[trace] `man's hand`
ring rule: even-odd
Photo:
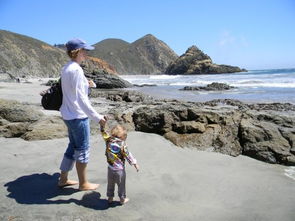
[[[41,96],[44,96],[47,92],[48,88],[47,90],[45,90],[41,92],[40,93]]]
[[[96,88],[96,85],[93,80],[88,80],[89,86],[91,88]]]
[[[99,121],[99,123],[102,131],[103,130],[104,130],[106,123],[108,119],[106,115]]]

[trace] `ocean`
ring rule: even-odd
[[[202,102],[217,99],[235,99],[249,103],[272,103],[274,102],[289,103],[295,104],[295,68],[293,69],[281,69],[259,70],[253,70],[246,72],[226,74],[187,75],[121,75],[122,78],[133,84],[141,85],[145,84],[157,86],[134,87],[133,90],[137,90],[144,93],[152,96],[158,98],[176,99],[186,101]],[[205,86],[213,82],[224,83],[237,88],[226,91],[219,92],[213,91],[180,91],[185,86]]]

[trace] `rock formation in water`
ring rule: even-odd
[[[241,69],[238,67],[231,66],[227,65],[222,65],[214,64],[209,56],[203,52],[195,46],[191,46],[191,47],[187,49],[187,51],[168,66],[165,72],[166,74],[173,75],[186,75],[205,74],[209,74],[230,73],[246,71],[245,69]]]

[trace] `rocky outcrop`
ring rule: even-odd
[[[81,65],[84,71],[88,73],[92,71],[96,71],[98,73],[103,73],[116,75],[118,74],[115,68],[109,64],[105,61],[101,59],[93,57],[88,56],[88,59],[84,61]]]
[[[214,82],[210,84],[209,84],[206,86],[193,86],[195,87],[190,86],[186,86],[182,89],[179,90],[190,91],[220,91],[233,89],[235,87],[226,84],[224,83],[220,83]]]
[[[295,165],[295,129],[295,106],[290,104],[248,104],[235,100],[215,100],[203,103],[184,102],[164,100],[155,100],[148,98],[136,96],[131,92],[124,92],[116,99],[112,96],[108,97],[111,101],[121,101],[114,108],[108,111],[108,114],[112,115],[114,119],[124,125],[130,130],[135,130],[144,132],[160,134],[178,146],[222,153],[232,156],[237,156],[242,154],[265,162],[289,165]],[[107,98],[105,92],[100,95]]]
[[[35,109],[33,106],[27,105],[22,104],[16,101],[12,101],[1,99],[0,100],[0,117],[3,119],[8,122],[34,122],[40,119],[43,115],[43,113]]]
[[[229,73],[239,72],[246,71],[245,69],[241,69],[238,67],[231,66],[227,65],[218,65],[213,63],[211,58],[195,46],[191,46],[186,52],[168,66],[165,72],[165,74],[174,75],[183,75],[206,74]]]
[[[95,50],[90,52],[91,56],[100,58],[104,60],[110,64],[115,67],[119,74],[159,74],[164,73],[168,65],[178,57],[176,53],[166,44],[152,35],[150,34],[145,36],[132,43],[131,44],[125,41],[118,39],[107,39],[95,44]]]
[[[62,138],[67,136],[67,129],[63,121],[60,116],[48,116],[44,114],[40,111],[35,106],[14,101],[0,99],[0,137],[12,138],[19,137],[25,140],[42,140]],[[98,132],[97,123],[91,123],[91,131],[97,134]]]
[[[23,104],[19,102],[0,99],[0,135],[8,138],[13,137],[20,137],[27,140],[38,140],[47,139],[60,138],[66,136],[66,129],[60,117],[52,117],[49,119],[41,112],[37,110],[34,106]]]
[[[54,47],[44,42],[22,35],[2,30],[0,30],[0,80],[13,80],[18,78],[35,77],[57,77],[63,64],[68,60],[66,53],[62,50]]]
[[[221,105],[217,103],[211,107],[206,105],[182,103],[175,103],[156,105],[152,105],[139,108],[132,113],[133,121],[136,130],[152,133],[157,133],[162,135],[178,146],[196,148],[202,150],[209,150],[235,156],[242,154],[264,161],[271,163],[276,163],[288,165],[295,165],[295,156],[294,152],[295,138],[295,118],[289,114],[285,115],[280,112],[271,110],[271,105],[270,110],[250,109],[250,106],[228,106],[230,103]]]
[[[116,88],[125,88],[132,87],[133,85],[127,81],[123,79],[118,76],[116,70],[110,65],[104,61],[100,59],[91,57],[88,57],[90,58],[81,64],[81,65],[84,71],[85,76],[88,78],[93,80],[96,84],[97,88],[111,89]]]
[[[156,100],[151,97],[143,95],[137,92],[118,90],[109,91],[105,90],[93,90],[92,97],[103,97],[109,100],[104,103],[104,108],[109,117],[109,125],[118,122],[124,125],[130,130],[135,130],[150,133],[156,133],[163,136],[178,146],[188,148],[195,148],[201,150],[218,152],[232,156],[245,155],[265,162],[295,166],[295,106],[291,104],[282,104],[278,103],[270,104],[248,104],[235,100],[215,100],[203,103],[185,102],[166,100]],[[66,136],[66,129],[62,121],[59,117],[51,117],[43,115],[32,107],[27,105],[14,102],[1,101],[0,118],[0,136],[11,137],[19,137],[30,140],[35,139],[51,139]],[[17,111],[11,115],[6,114],[16,107]],[[97,130],[97,125],[92,125],[92,128]]]
[[[95,71],[93,71],[93,72],[85,74],[86,77],[93,79],[93,80],[96,84],[97,88],[107,89],[120,88],[128,88],[133,86],[132,84],[116,75],[112,75],[104,73],[99,73]]]

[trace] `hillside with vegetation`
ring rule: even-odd
[[[39,78],[50,77],[55,78],[59,77],[62,66],[70,59],[66,54],[64,45],[57,45],[53,46],[41,41],[30,37],[7,31],[0,30],[0,81],[12,81],[21,78]],[[117,74],[116,69],[103,60],[95,57],[88,57],[90,58],[81,65],[84,70],[87,77],[95,80],[99,78],[100,82],[99,87],[107,88],[127,87],[132,86],[127,82],[123,81]]]
[[[115,67],[115,68],[119,74],[163,74],[170,63],[178,57],[176,53],[165,43],[154,36],[150,34],[148,34],[132,43],[127,42],[119,39],[107,39],[100,42],[94,45],[95,50],[90,52],[91,56],[100,58],[106,61],[110,64]]]
[[[0,30],[0,80],[8,80],[17,78],[22,77],[55,77],[59,75],[61,67],[68,59],[66,54],[63,50],[59,49],[39,40],[30,37],[7,31]]]

